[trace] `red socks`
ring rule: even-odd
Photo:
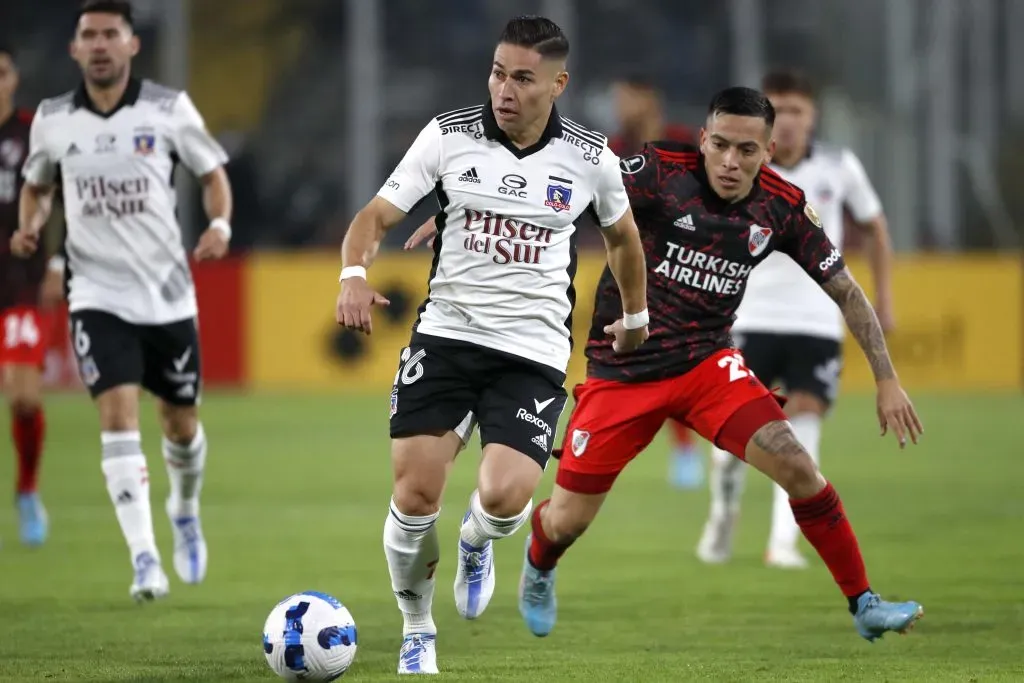
[[[532,515],[531,522],[532,533],[531,538],[531,543],[528,554],[529,563],[537,569],[547,571],[554,569],[558,561],[572,543],[555,544],[547,536],[542,528],[541,517],[541,512],[549,504],[550,498],[536,506]]]
[[[870,589],[864,564],[854,532],[845,514],[840,498],[831,484],[827,483],[824,489],[811,498],[790,501],[795,519],[804,535],[825,563],[845,596],[855,597]]]
[[[17,494],[36,492],[38,475],[41,458],[45,432],[45,421],[43,412],[41,408],[30,412],[12,411],[12,436],[17,455],[18,463]]]

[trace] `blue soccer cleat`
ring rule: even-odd
[[[859,597],[857,603],[857,611],[853,618],[855,626],[859,634],[870,642],[882,637],[884,633],[891,631],[904,634],[913,628],[914,624],[923,614],[923,607],[918,603],[913,601],[893,603],[883,600],[878,594],[867,592]]]
[[[535,636],[544,637],[553,630],[557,617],[557,602],[555,592],[556,570],[540,570],[532,566],[529,560],[529,551],[532,535],[528,535],[526,541],[526,549],[519,589],[519,610],[528,628]]]
[[[408,634],[404,639],[400,654],[397,673],[401,675],[408,674],[423,674],[430,675],[439,673],[436,660],[436,636],[432,634]]]
[[[20,537],[23,544],[31,546],[38,546],[44,543],[48,534],[48,516],[38,494],[39,493],[22,493],[17,495],[17,508],[19,516]]]

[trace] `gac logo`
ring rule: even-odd
[[[833,248],[833,249],[827,258],[818,264],[821,271],[826,271],[840,260],[841,256],[840,252],[838,248]]]

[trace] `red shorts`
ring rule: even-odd
[[[627,383],[591,378],[574,388],[576,404],[567,426],[555,483],[569,491],[592,494],[607,492],[625,466],[650,443],[668,417],[684,423],[705,438],[742,459],[748,441],[756,431],[769,422],[787,419],[782,407],[785,400],[769,391],[745,366],[741,352],[727,348],[714,354],[683,375],[662,380],[642,383]]]
[[[37,308],[29,306],[17,306],[0,311],[0,366],[11,365],[23,365],[36,366],[42,369],[45,363],[48,340],[48,321]]]

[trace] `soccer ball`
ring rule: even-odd
[[[276,605],[266,621],[263,632],[263,648],[269,667],[282,678],[289,681],[333,681],[346,672],[355,658],[357,646],[356,626],[350,612],[334,597],[321,592],[307,591],[290,596]]]

